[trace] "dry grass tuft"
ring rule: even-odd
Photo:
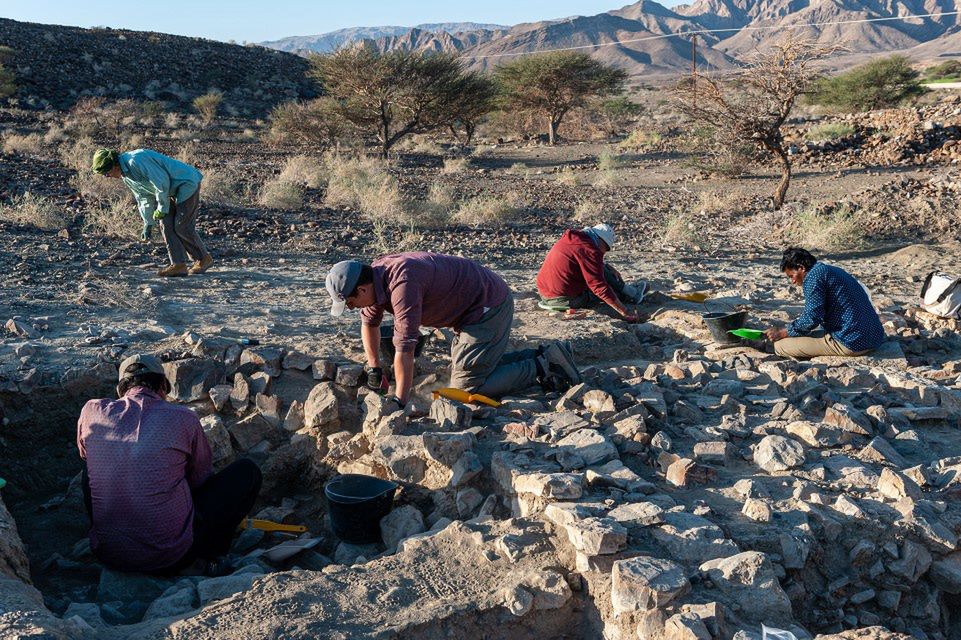
[[[84,228],[85,232],[111,237],[133,240],[139,239],[142,226],[142,220],[135,207],[128,201],[118,199],[111,201],[102,201],[93,206],[89,207],[86,213]]]
[[[304,204],[304,197],[303,190],[299,185],[284,181],[279,177],[266,182],[263,186],[259,198],[259,203],[266,208],[274,209],[295,210],[301,209]]]
[[[812,207],[804,208],[798,211],[789,222],[785,230],[787,239],[792,243],[826,251],[834,251],[861,248],[864,244],[864,237],[859,220],[849,207],[843,205],[825,213],[820,213]]]
[[[829,122],[812,126],[803,136],[806,141],[814,141],[833,140],[853,135],[856,131],[855,127],[851,124],[838,122],[832,123]]]
[[[8,204],[0,206],[0,219],[9,222],[19,225],[30,225],[44,230],[61,229],[69,222],[66,212],[49,200],[28,192],[16,197]]]
[[[410,204],[410,211],[412,226],[420,228],[442,228],[450,222],[451,214],[455,204],[452,187],[435,180],[430,186],[427,199],[423,201],[417,201]]]
[[[445,159],[443,167],[441,171],[442,174],[456,174],[464,172],[470,167],[470,158],[462,157],[460,158],[449,158]]]
[[[739,199],[737,194],[732,191],[709,190],[701,192],[697,209],[705,213],[725,213],[735,211]]]
[[[560,184],[571,186],[577,186],[581,184],[581,176],[575,171],[569,167],[566,167],[556,174],[556,181]]]
[[[636,129],[625,139],[618,144],[621,149],[635,151],[644,151],[656,146],[661,142],[662,138],[661,134],[656,131],[641,129]]]
[[[578,223],[601,222],[603,218],[604,208],[602,204],[593,200],[581,200],[574,209],[573,218]]]
[[[317,158],[302,155],[290,157],[286,162],[279,176],[279,180],[293,184],[301,185],[307,188],[314,189],[324,188],[328,181],[328,170],[324,162]]]
[[[610,149],[605,149],[598,155],[597,168],[602,171],[613,171],[621,168],[625,166],[626,162],[625,158],[621,155],[616,153]]]
[[[238,179],[227,172],[213,169],[203,171],[202,192],[202,198],[214,203],[231,206],[244,206],[249,196],[246,190]]]
[[[662,244],[680,248],[690,248],[694,249],[702,247],[705,241],[704,232],[691,215],[684,212],[679,212],[666,218],[660,230],[660,240]]]
[[[42,154],[45,149],[45,142],[43,136],[35,133],[21,135],[10,132],[3,136],[3,140],[2,149],[4,154],[13,155],[11,154],[38,156]]]
[[[482,195],[461,202],[453,216],[453,220],[459,223],[474,227],[495,227],[503,225],[519,211],[519,198],[513,194],[505,195]]]

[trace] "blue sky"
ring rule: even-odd
[[[166,0],[150,2],[133,0],[1,0],[0,17],[24,21],[87,27],[98,26],[146,30],[216,39],[255,42],[296,35],[312,35],[347,27],[391,25],[411,26],[421,23],[466,21],[503,24],[510,24],[579,15],[592,15],[630,4],[632,0],[486,0],[466,2],[435,0],[276,0],[272,2],[261,0]],[[664,4],[677,4],[676,0]]]

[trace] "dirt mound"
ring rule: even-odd
[[[12,64],[19,88],[17,96],[22,104],[39,107],[67,108],[84,96],[100,96],[112,99],[124,98],[165,101],[182,106],[211,89],[218,89],[224,93],[224,107],[245,115],[260,115],[279,102],[314,95],[314,90],[305,76],[307,61],[296,56],[256,46],[242,46],[158,33],[110,29],[86,29],[19,22],[0,18],[0,43],[16,50],[17,54]]]

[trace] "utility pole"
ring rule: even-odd
[[[696,93],[697,71],[696,59],[697,51],[697,34],[693,34],[691,41],[691,68],[692,104],[696,108],[697,104]]]

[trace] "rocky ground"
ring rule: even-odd
[[[682,149],[665,147],[627,154],[614,170],[596,168],[602,144],[567,145],[554,149],[508,141],[475,154],[463,170],[443,174],[443,156],[432,150],[406,152],[391,166],[408,198],[423,197],[431,181],[443,181],[461,199],[487,193],[524,202],[521,210],[502,227],[418,228],[415,246],[472,256],[504,274],[516,294],[515,347],[557,338],[571,341],[586,381],[562,396],[521,389],[498,409],[433,399],[430,392],[445,384],[450,334],[436,331],[417,365],[417,398],[404,414],[361,387],[356,316],[330,319],[322,280],[329,265],[347,256],[373,256],[371,225],[350,208],[325,206],[323,189],[307,189],[303,207],[271,209],[252,202],[205,204],[201,227],[218,262],[201,277],[161,281],[152,272],[164,261],[163,247],[96,235],[84,223],[94,203],[77,190],[56,146],[0,156],[0,198],[30,191],[51,199],[68,213],[63,228],[46,230],[0,220],[0,323],[0,402],[6,416],[0,435],[5,508],[0,513],[0,615],[1,635],[76,638],[332,637],[337,638],[760,638],[762,624],[792,631],[798,638],[961,638],[957,613],[961,568],[956,552],[961,513],[953,501],[961,457],[961,345],[956,321],[939,320],[916,310],[917,291],[929,270],[961,273],[950,157],[925,146],[924,162],[893,166],[879,159],[802,149],[789,212],[766,210],[771,173],[763,168],[738,181],[700,172]],[[266,483],[255,516],[308,526],[303,536],[245,531],[231,549],[236,573],[218,578],[187,576],[167,580],[109,572],[91,557],[76,477],[75,418],[84,400],[110,394],[119,359],[138,350],[161,353],[174,384],[173,397],[199,412],[220,467],[241,454],[261,463]],[[700,316],[705,310],[743,306],[753,327],[785,322],[798,313],[803,301],[776,270],[791,211],[859,198],[865,245],[819,254],[853,272],[870,288],[890,340],[874,357],[800,364],[778,360],[756,343],[723,348],[713,344]],[[532,286],[540,258],[586,200],[616,226],[621,240],[611,258],[629,279],[644,279],[659,293],[641,307],[649,321],[633,326],[595,314],[571,319],[537,310]],[[250,193],[279,172],[286,157],[227,123],[185,139],[155,125],[141,131],[145,144],[175,155],[188,142],[204,170],[233,171]],[[358,547],[341,543],[331,531],[321,487],[334,474],[367,473],[401,483],[394,510],[381,524],[384,544]],[[20,135],[40,134],[53,123],[25,112],[4,112],[4,122]],[[908,203],[936,192],[946,196],[931,203],[943,227],[920,226]],[[707,305],[678,301],[665,293],[708,292]],[[679,214],[687,231],[669,236],[664,221]]]

